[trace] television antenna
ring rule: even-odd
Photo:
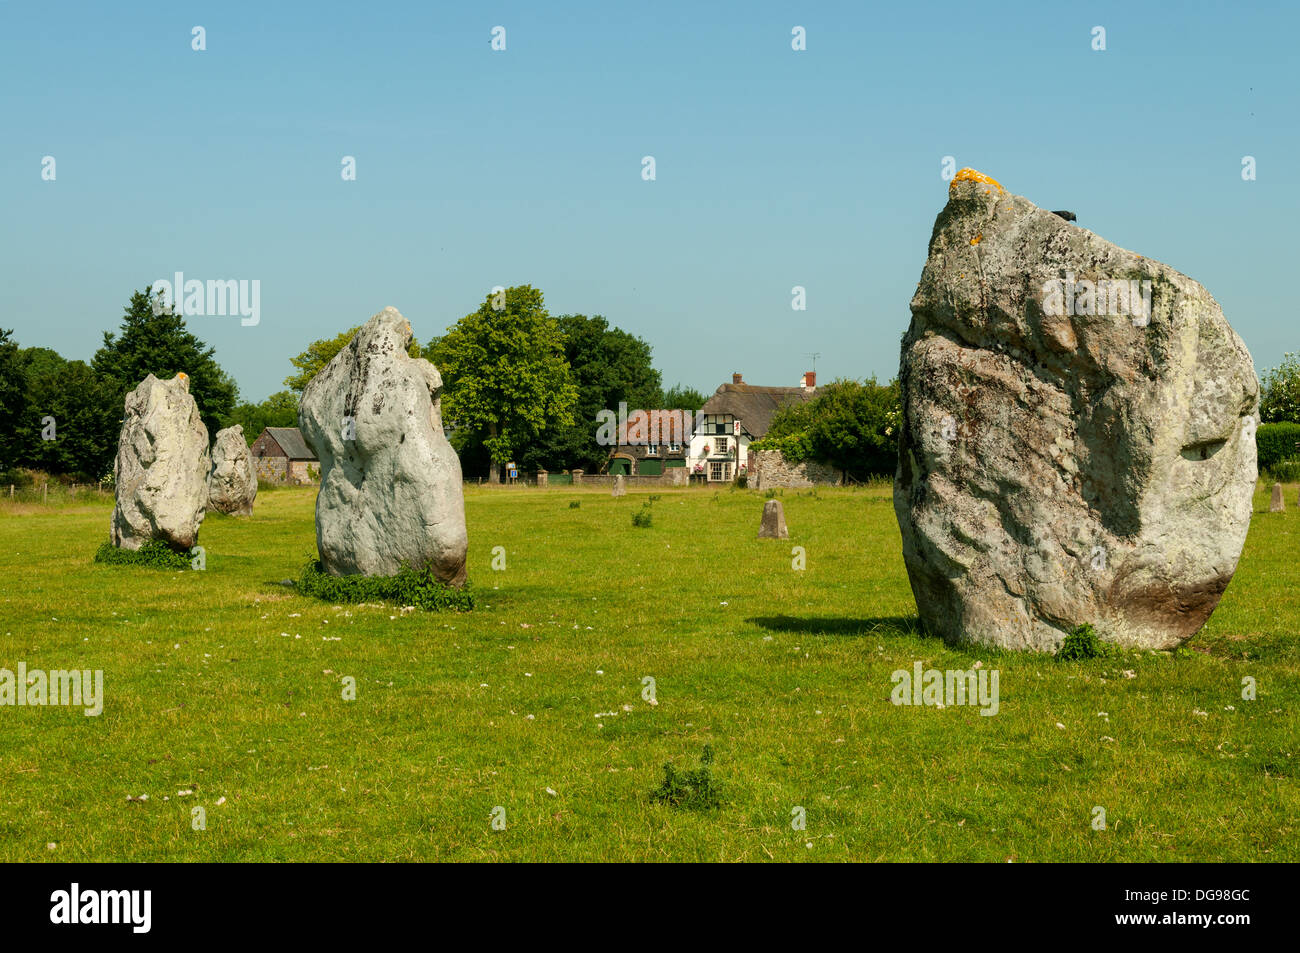
[[[815,365],[816,360],[821,356],[820,352],[806,352],[805,356],[811,359],[812,363],[811,370],[815,373],[816,368]]]

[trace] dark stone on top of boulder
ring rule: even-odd
[[[953,179],[947,204],[937,217],[902,347],[900,457],[893,496],[911,585],[924,628],[953,641],[1053,652],[1078,624],[1091,623],[1101,638],[1125,646],[1166,650],[1195,635],[1214,609],[1235,571],[1249,525],[1257,467],[1254,427],[1258,420],[1259,387],[1251,357],[1209,293],[1191,278],[1068,223],[970,169]]]
[[[205,513],[209,467],[208,433],[189,389],[188,375],[180,373],[166,382],[150,374],[124,398],[124,416],[114,467],[116,501],[109,532],[114,546],[137,551],[144,543],[158,539],[177,551],[187,552],[195,545]]]
[[[758,539],[788,539],[789,535],[785,521],[782,503],[778,500],[773,499],[765,502],[758,534]]]
[[[1061,210],[1057,210],[1051,213],[1069,222],[1076,222],[1076,214],[1070,211]]]
[[[370,319],[304,389],[299,414],[301,434],[320,460],[321,481],[316,506],[317,543],[323,570],[332,575],[393,576],[405,566],[420,570],[428,568],[443,583],[459,586],[466,580],[467,538],[460,461],[444,435],[440,411],[441,375],[431,362],[407,355],[412,336],[410,324],[391,306]]]

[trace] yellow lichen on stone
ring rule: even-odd
[[[970,245],[974,246],[978,244],[982,239],[982,232],[976,235],[975,237],[970,240]]]
[[[1006,191],[998,181],[971,168],[964,168],[957,172],[950,183],[950,191],[958,182],[969,181],[990,185],[996,188],[999,193]]]

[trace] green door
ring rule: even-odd
[[[608,472],[612,475],[630,475],[629,461],[622,458],[615,458],[610,463]]]
[[[652,475],[657,475],[663,473],[663,461],[655,459],[645,459],[640,462],[638,470],[639,474]]]

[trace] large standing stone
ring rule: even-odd
[[[304,390],[298,418],[303,435],[320,460],[321,483],[316,506],[317,547],[324,570],[333,575],[393,576],[405,565],[420,569],[428,567],[444,582],[459,586],[466,580],[467,536],[459,459],[444,435],[440,412],[441,376],[432,363],[406,354],[412,337],[410,324],[391,306],[370,319]]]
[[[208,483],[208,507],[230,515],[248,516],[252,514],[257,490],[257,474],[241,424],[218,431],[212,447],[212,467]]]
[[[1101,638],[1127,646],[1168,649],[1193,635],[1212,613],[1235,570],[1249,524],[1257,467],[1254,434],[1260,389],[1247,350],[1204,287],[1164,264],[1124,250],[966,169],[953,180],[947,205],[937,218],[902,348],[900,376],[903,415],[894,499],[912,589],[924,627],[949,639],[1050,652],[1076,624],[1092,623]],[[1150,314],[1141,304],[1149,288]]]
[[[765,502],[761,520],[758,538],[788,539],[789,536],[784,516],[782,503],[778,500],[772,499]]]
[[[182,373],[164,382],[150,374],[124,399],[125,414],[115,461],[116,504],[111,519],[110,534],[113,545],[134,551],[154,538],[181,552],[194,547],[205,512],[209,466],[208,434],[189,389],[189,377]]]
[[[1275,483],[1272,488],[1271,493],[1270,512],[1276,513],[1285,511],[1285,505],[1283,488],[1280,483]]]

